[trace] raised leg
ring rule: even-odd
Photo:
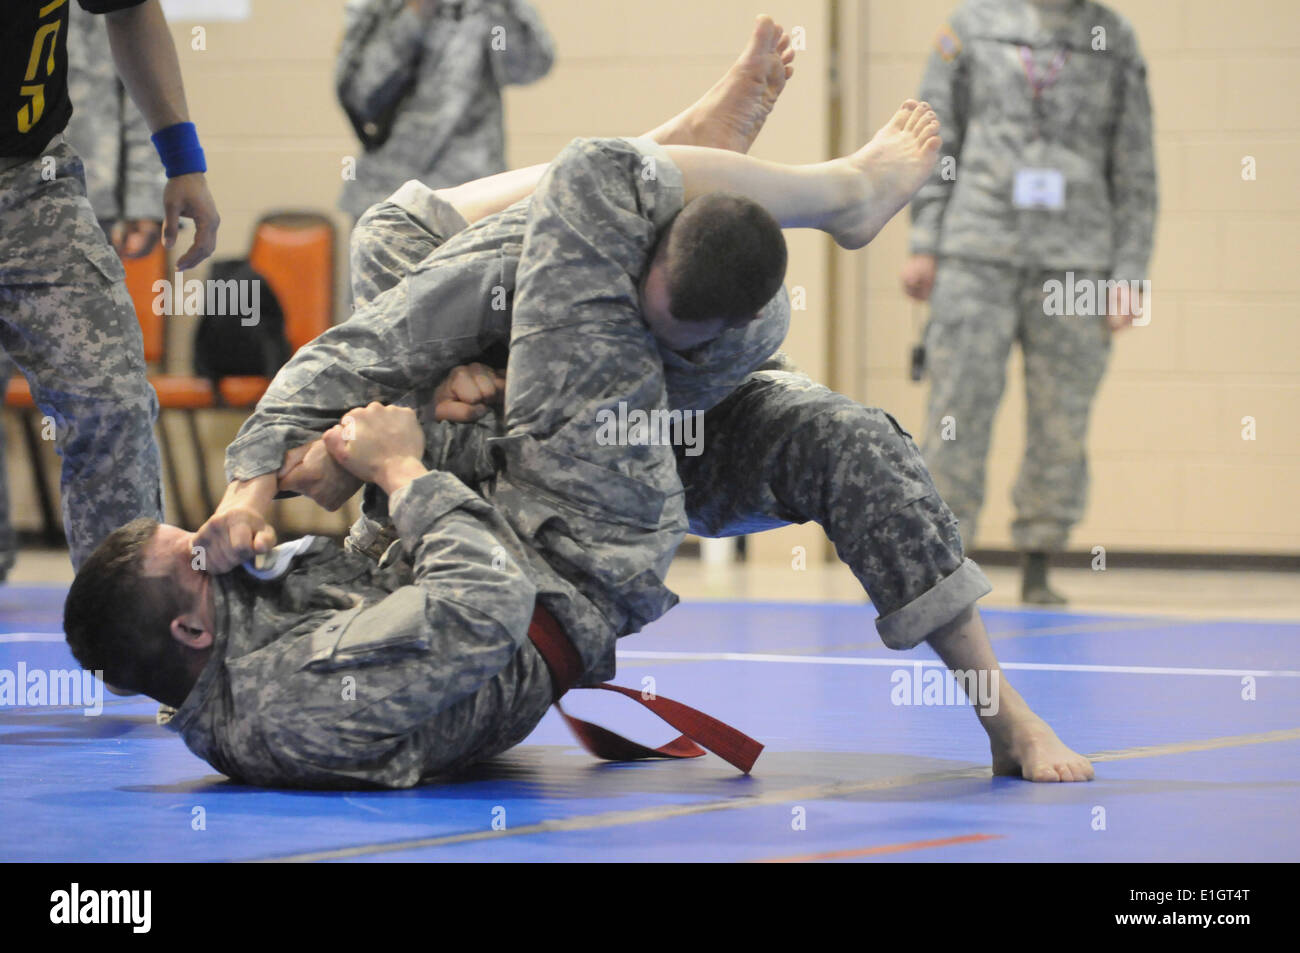
[[[788,36],[769,16],[760,16],[743,53],[723,77],[693,105],[642,136],[664,145],[690,145],[746,153],[757,137],[793,70],[794,53]],[[438,191],[439,196],[452,205],[470,224],[504,209],[531,194],[549,165],[544,163],[494,175]]]

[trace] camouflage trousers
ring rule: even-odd
[[[1055,551],[1064,548],[1069,532],[1085,512],[1088,487],[1086,440],[1090,410],[1108,360],[1111,333],[1102,314],[1055,313],[1044,287],[1048,281],[1065,282],[1065,272],[1027,271],[1009,265],[951,257],[940,259],[931,300],[931,318],[926,334],[927,363],[931,384],[923,452],[938,489],[958,518],[966,545],[972,545],[985,492],[985,469],[993,422],[1004,389],[1007,362],[1013,342],[1019,343],[1024,359],[1027,418],[1025,454],[1012,495],[1015,512],[1011,537],[1020,551]],[[1073,285],[1105,278],[1098,272],[1074,272]]]
[[[735,392],[703,416],[704,452],[697,456],[677,455],[691,531],[701,536],[720,537],[757,532],[793,523],[816,522],[824,529],[841,559],[860,581],[879,614],[876,626],[887,647],[910,649],[992,590],[977,564],[965,558],[955,518],[937,492],[914,441],[887,412],[859,404],[794,371],[765,369],[751,374]]]
[[[78,566],[107,534],[137,516],[162,517],[159,453],[152,428],[157,415],[157,398],[147,380],[140,329],[125,285],[122,265],[108,242],[86,197],[82,162],[60,136],[40,156],[30,160],[0,159],[0,357],[7,356],[27,378],[39,410],[52,421],[56,449],[62,459],[62,509],[73,565]]]

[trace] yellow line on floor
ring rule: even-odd
[[[284,856],[264,858],[261,862],[312,862],[349,859],[363,856],[469,843],[514,836],[610,828],[714,812],[783,804],[803,800],[822,800],[911,786],[957,780],[992,777],[990,768],[982,767],[908,774],[887,778],[852,782],[846,781],[807,785],[741,798],[617,811],[541,822],[503,830],[486,830],[306,852]],[[1087,756],[1095,763],[1300,739],[1300,728],[1099,752]]]
[[[857,858],[963,844],[999,839],[1006,835],[996,834],[972,834],[942,838],[815,853],[764,859],[754,862],[759,863],[803,863]]]

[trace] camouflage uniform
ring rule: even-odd
[[[0,159],[0,347],[28,378],[38,407],[55,422],[56,447],[62,456],[62,508],[73,564],[78,565],[109,532],[137,516],[162,517],[159,456],[153,430],[158,403],[146,375],[141,334],[118,257],[106,239],[85,194],[81,161],[59,135],[36,159]],[[53,178],[41,177],[48,160]]]
[[[106,233],[118,219],[163,219],[162,193],[165,182],[162,165],[150,140],[149,128],[117,77],[103,19],[74,4],[70,6],[67,39],[68,63],[68,92],[75,108],[64,134],[71,149],[84,160],[85,191],[93,211]],[[5,482],[5,433],[0,427],[0,579],[11,564],[16,553]],[[124,510],[125,517],[113,516],[110,502],[107,516],[93,518],[91,525],[82,531],[91,537],[73,545],[74,563],[85,557],[100,537],[134,516],[155,511],[156,504],[138,514]],[[13,362],[0,351],[0,391],[13,372]],[[139,402],[129,381],[122,386]],[[102,302],[94,311],[104,312],[108,305]],[[139,478],[147,481],[151,478],[146,470]]]
[[[911,251],[939,258],[925,345],[932,384],[924,453],[938,486],[960,520],[967,545],[973,539],[984,490],[984,473],[991,423],[1003,389],[1006,359],[1013,339],[1025,352],[1028,435],[1025,458],[1015,490],[1014,542],[1022,551],[1058,551],[1085,508],[1087,492],[1086,435],[1089,411],[1111,347],[1103,313],[1056,318],[1043,312],[1044,282],[1073,271],[1075,283],[1088,279],[1144,280],[1151,248],[1156,199],[1151,113],[1144,62],[1132,28],[1119,14],[1089,0],[1072,0],[1049,21],[1027,0],[968,0],[939,34],[918,95],[933,106],[943,125],[944,146],[935,172],[912,203]],[[1019,208],[1012,202],[1016,171],[1022,168],[1059,169],[1064,175],[1064,200],[1061,208]],[[1036,78],[1056,77],[1034,97],[1021,48],[1031,54]]]
[[[430,15],[413,10],[406,0],[348,0],[345,31],[335,74],[339,99],[367,150],[358,160],[355,179],[346,182],[339,206],[356,217],[413,176],[439,188],[505,171],[502,86],[531,83],[548,73],[555,57],[552,41],[535,10],[524,0],[443,0]]]
[[[213,656],[170,724],[194,752],[236,779],[269,785],[405,787],[487,757],[523,740],[553,699],[550,679],[526,632],[537,601],[553,613],[587,664],[583,683],[602,682],[614,672],[614,640],[657,617],[677,602],[662,580],[687,525],[671,447],[608,447],[596,439],[596,410],[621,401],[645,410],[664,408],[666,389],[653,338],[640,317],[637,284],[660,230],[682,204],[680,182],[641,179],[641,153],[625,144],[572,146],[553,163],[529,206],[518,278],[502,436],[489,441],[502,467],[478,496],[452,473],[432,471],[386,501],[405,558],[388,555],[377,567],[362,555],[311,542],[284,579],[250,584],[240,571],[218,579],[215,589],[217,639]],[[430,342],[407,338],[416,350]]]
[[[242,570],[214,577],[215,641],[212,656],[167,728],[178,732],[192,752],[235,781],[274,787],[408,787],[519,744],[551,704],[551,684],[544,662],[525,636],[538,590],[519,561],[510,530],[495,509],[448,473],[432,472],[411,483],[393,502],[392,517],[401,537],[400,556],[381,568],[361,553],[343,551],[324,539],[312,539],[280,579],[258,580]]]
[[[823,526],[876,605],[882,637],[890,647],[910,648],[990,590],[976,564],[964,559],[951,514],[936,493],[913,442],[888,414],[856,404],[796,373],[781,355],[767,361],[785,335],[790,314],[784,291],[745,329],[732,329],[688,357],[660,348],[670,406],[705,410],[703,455],[677,457],[692,533],[725,537],[811,519]],[[509,332],[511,313],[483,306],[486,300],[511,301],[528,206],[527,201],[467,227],[456,211],[419,182],[409,182],[361,218],[351,240],[355,316],[296,354],[281,372],[227,454],[229,478],[242,480],[278,468],[287,449],[310,441],[352,407],[374,399],[428,408],[433,390],[454,364],[485,357]],[[427,465],[452,470],[471,482],[489,478],[495,465],[486,449],[496,422],[492,413],[471,426],[430,425],[432,414],[423,415],[431,449]],[[412,340],[443,334],[442,348],[459,348],[458,356],[418,360],[406,353]],[[381,553],[387,540],[380,526],[363,519],[354,534],[354,543]],[[641,153],[656,155],[661,178],[679,174],[652,142],[634,140]],[[386,355],[380,333],[389,334],[394,351]]]

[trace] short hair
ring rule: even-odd
[[[64,628],[67,642],[78,663],[86,670],[98,672],[106,682],[118,688],[153,695],[180,681],[187,672],[180,647],[170,635],[170,622],[190,608],[179,587],[144,575],[144,555],[160,524],[154,520],[141,517],[117,529],[103,540],[80,568],[70,588],[64,607]]]
[[[747,323],[771,300],[783,284],[788,258],[786,243],[779,224],[763,207],[742,195],[714,191],[685,204],[662,235],[670,312],[679,321],[692,322],[722,318],[731,326]]]

